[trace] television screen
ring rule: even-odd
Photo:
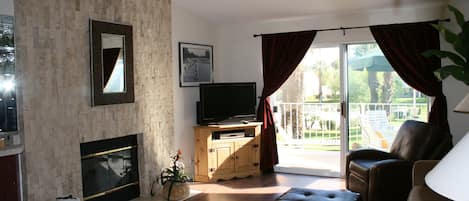
[[[248,83],[225,83],[203,84],[200,85],[200,117],[201,123],[208,123],[215,122],[237,117],[254,117],[256,112],[256,82],[250,82]]]

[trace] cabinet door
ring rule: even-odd
[[[0,157],[0,201],[19,201],[20,198],[19,193],[19,176],[18,171],[19,173],[18,156],[16,155],[12,156]]]
[[[251,140],[253,141],[245,142],[236,142],[236,152],[235,156],[236,162],[236,172],[237,172],[249,171],[257,169],[259,164],[258,161],[258,151],[259,147],[255,140]]]
[[[210,157],[212,161],[211,166],[209,170],[212,174],[217,175],[229,174],[234,173],[235,169],[234,152],[234,143],[232,142],[228,142],[224,143],[216,143],[212,144],[211,157]]]

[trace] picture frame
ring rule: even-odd
[[[179,75],[180,87],[197,87],[203,83],[213,83],[213,45],[207,45],[191,43],[179,42]]]

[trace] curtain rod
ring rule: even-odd
[[[392,24],[383,24],[375,25],[363,26],[345,27],[333,28],[314,30],[310,30],[313,31],[318,31],[316,32],[324,31],[344,30],[343,31],[350,29],[368,28],[372,26],[389,25],[407,24],[410,24],[408,23],[396,23]],[[426,22],[430,22],[434,21],[443,22],[450,22],[450,19],[448,18],[444,19],[440,19],[428,21],[423,21]],[[269,35],[267,34],[253,34],[253,37],[258,37],[264,35]],[[295,33],[293,32],[281,32],[284,33]],[[275,33],[270,33],[273,34],[277,34]],[[412,23],[414,22],[409,22]],[[302,31],[297,31],[300,32]],[[421,23],[423,23],[422,21]]]

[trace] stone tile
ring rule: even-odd
[[[15,0],[17,63],[18,78],[22,89],[25,154],[27,200],[32,201],[54,200],[56,196],[70,194],[82,196],[81,172],[79,143],[139,133],[143,133],[140,138],[142,143],[140,174],[142,197],[148,197],[151,181],[158,174],[162,167],[169,164],[168,157],[173,151],[173,103],[172,78],[170,27],[170,0],[41,0]],[[134,31],[134,49],[135,103],[95,107],[91,107],[90,101],[91,96],[89,56],[89,29],[88,24],[90,18],[111,21],[117,21],[133,25]]]

